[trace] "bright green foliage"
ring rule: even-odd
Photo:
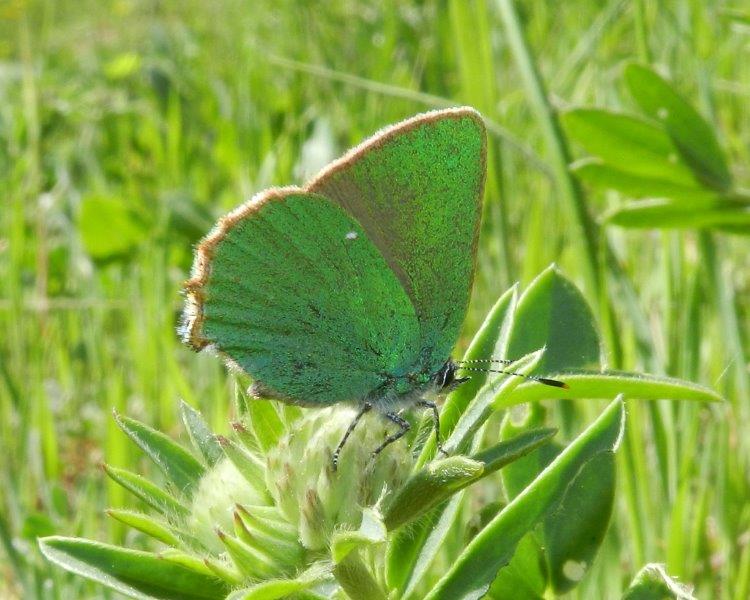
[[[189,426],[181,433],[180,399],[199,410],[208,431],[253,441],[256,418],[275,427],[262,443],[275,448],[278,430],[268,411],[246,418],[245,377],[225,370],[216,358],[188,352],[175,334],[194,246],[220,216],[261,189],[305,182],[332,159],[379,128],[426,110],[468,104],[482,111],[488,132],[487,177],[472,299],[454,355],[461,356],[499,296],[518,282],[516,296],[553,262],[582,290],[599,329],[609,374],[579,373],[565,377],[580,397],[627,395],[627,428],[617,455],[617,492],[612,520],[596,559],[569,596],[573,600],[618,599],[642,565],[659,561],[674,580],[694,586],[696,598],[744,599],[749,596],[750,399],[747,236],[740,209],[750,187],[748,9],[743,1],[548,0],[330,0],[324,3],[226,0],[119,0],[115,2],[36,0],[0,3],[0,505],[0,597],[31,599],[121,597],[48,562],[37,549],[36,537],[58,533],[96,539],[138,550],[160,550],[162,543],[106,514],[105,507],[144,514],[173,530],[173,514],[196,515],[196,507],[185,501],[109,417],[113,408],[184,442],[203,437]],[[386,576],[419,600],[449,559],[501,509],[506,498],[494,499],[507,468],[455,494],[424,530],[418,521],[389,536]],[[651,66],[709,124],[733,180],[727,195],[697,180],[661,122],[641,109],[622,77],[626,63]],[[509,379],[500,382],[496,404],[489,388],[462,430],[471,432],[479,414],[486,446],[500,442],[501,414],[492,408],[513,404],[513,422],[525,425],[524,413],[557,430],[556,450],[596,419],[604,402],[558,403],[553,389]],[[238,485],[237,501],[249,506],[263,498],[233,467],[211,434],[203,484],[200,538],[216,554],[225,551],[211,523],[221,520],[224,533],[234,532],[233,514],[211,492],[226,477]],[[569,108],[589,107],[647,122],[676,148],[672,171],[659,157],[658,148],[620,135],[644,130],[629,119],[625,128],[600,120],[611,136],[594,151],[567,126]],[[536,539],[526,535],[492,587],[512,572],[524,575],[512,582],[513,598],[552,596]],[[486,381],[479,373],[443,406],[446,437]],[[101,472],[101,460],[122,469],[118,477],[161,507],[155,489],[172,498],[173,510],[156,510]],[[728,402],[636,402],[636,398],[706,397],[705,389],[682,386],[685,381],[704,383]],[[244,587],[263,597],[309,575],[304,571]],[[595,182],[568,168],[580,156],[601,173]],[[209,558],[209,565],[238,587],[245,584],[225,563]],[[507,355],[489,339],[472,358]],[[100,256],[89,235],[125,251]],[[279,515],[253,515],[254,526],[277,527]],[[306,410],[265,404],[286,419]],[[107,221],[100,200],[128,216]],[[434,455],[431,435],[420,458],[424,467]],[[580,232],[588,213],[594,245]],[[657,378],[624,376],[621,370],[655,373]],[[523,371],[535,361],[532,354],[513,367]],[[419,436],[426,438],[432,421],[425,415]],[[702,209],[718,195],[732,202]],[[242,417],[245,432],[226,426]],[[603,147],[621,158],[599,159]],[[589,270],[600,275],[599,285],[590,285]],[[471,456],[471,444],[451,453]],[[669,172],[669,180],[640,178]],[[540,454],[553,458],[552,442]],[[635,226],[615,226],[619,217]]]
[[[595,186],[615,189],[628,196],[647,199],[636,202],[629,202],[608,212],[606,218],[609,223],[626,227],[705,228],[725,229],[737,233],[750,232],[750,200],[745,193],[736,190],[723,152],[712,127],[674,88],[670,83],[650,67],[630,63],[625,69],[623,78],[630,94],[644,117],[601,109],[589,108],[570,109],[563,114],[563,121],[571,137],[580,143],[593,157],[576,162],[571,166],[579,178]]]
[[[134,419],[116,415],[118,425],[160,469],[170,485],[168,492],[133,474],[108,466],[108,474],[163,515],[161,520],[134,511],[110,510],[109,515],[168,547],[157,553],[130,550],[77,538],[42,538],[41,550],[55,564],[136,598],[273,598],[300,591],[312,598],[330,598],[338,588],[353,598],[461,598],[525,586],[558,592],[568,591],[584,578],[596,555],[609,523],[614,497],[614,454],[623,436],[626,412],[619,397],[567,446],[548,444],[556,430],[542,427],[510,427],[507,414],[502,441],[495,440],[489,423],[513,404],[524,386],[546,391],[533,400],[553,397],[556,389],[508,375],[494,375],[471,396],[460,402],[450,399],[458,418],[445,444],[455,454],[430,461],[417,457],[423,440],[418,436],[390,446],[374,462],[370,453],[387,432],[376,414],[356,430],[341,456],[338,472],[331,469],[331,453],[352,418],[350,409],[313,409],[289,414],[271,400],[250,400],[247,411],[259,421],[235,425],[232,437],[210,437],[198,412],[186,406],[181,408],[193,446],[193,452]],[[501,302],[493,309],[470,348],[495,347],[504,339],[547,341],[547,348],[523,357],[510,367],[520,373],[541,372],[550,375],[544,357],[554,358],[578,339],[581,351],[569,359],[587,365],[598,356],[599,342],[589,311],[573,285],[553,268],[539,276],[517,302]],[[653,377],[639,381],[643,396],[718,400],[713,393],[696,385]],[[564,393],[569,399],[604,398],[618,394],[610,376],[591,371],[588,385],[573,385]],[[500,511],[489,505],[488,519],[470,540],[463,535],[477,500],[486,497],[506,504]],[[518,565],[531,561],[545,567],[527,579]],[[579,323],[567,339],[554,333],[560,323]],[[539,326],[530,330],[521,316],[533,313]],[[492,473],[508,473],[504,492]],[[616,380],[624,385],[637,376],[622,373]],[[550,301],[563,293],[566,302]],[[568,380],[564,370],[554,376]]]
[[[105,260],[125,256],[132,251],[134,247],[143,240],[145,226],[140,223],[122,199],[95,196],[85,198],[82,204],[79,219],[79,229],[83,243],[89,255],[94,259]]]

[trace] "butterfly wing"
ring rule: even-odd
[[[369,237],[378,248],[410,297],[415,308],[421,331],[422,365],[430,372],[437,370],[448,357],[458,337],[468,304],[473,277],[486,166],[486,133],[480,115],[470,107],[430,112],[410,119],[385,130],[366,141],[326,169],[305,188],[310,191],[323,194],[341,206],[361,223]]]
[[[268,394],[285,401],[305,405],[323,405],[360,399],[383,383],[387,375],[404,363],[413,364],[419,349],[419,325],[411,302],[393,271],[357,221],[323,196],[292,188],[268,190],[222,219],[197,249],[192,279],[186,284],[187,298],[183,334],[184,340],[198,350],[210,344],[252,376]]]

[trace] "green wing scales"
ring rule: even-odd
[[[193,279],[186,284],[188,299],[184,337],[195,349],[211,345],[255,378],[269,395],[297,404],[322,405],[361,399],[384,382],[388,374],[414,363],[419,351],[419,329],[413,306],[400,283],[357,221],[324,197],[293,188],[266,191],[219,222],[215,230],[199,245]]]
[[[486,164],[486,132],[480,115],[472,108],[456,108],[425,113],[391,127],[372,137],[327,168],[307,186],[308,190],[323,194],[344,208],[360,222],[403,285],[413,302],[421,328],[424,369],[436,371],[447,359],[456,342],[467,310],[474,273]]]
[[[318,405],[361,400],[391,378],[434,373],[446,362],[457,339],[467,308],[473,276],[485,172],[486,136],[481,117],[471,108],[460,108],[425,113],[380,132],[333,163],[304,188],[269,189],[220,220],[214,230],[197,247],[192,279],[185,284],[187,295],[182,338],[197,350],[210,345],[249,374],[266,394],[295,404]]]

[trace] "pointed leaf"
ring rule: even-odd
[[[592,563],[607,530],[612,512],[615,490],[615,471],[614,454],[610,452],[602,452],[584,464],[574,480],[570,484],[557,510],[547,516],[544,522],[544,549],[548,560],[550,579],[553,590],[558,594],[563,594],[577,585]]]
[[[484,464],[484,477],[508,465],[549,442],[558,431],[553,428],[539,428],[526,431],[513,438],[505,440],[489,448],[474,454],[471,458]]]
[[[750,231],[750,206],[728,201],[717,202],[710,206],[702,207],[683,206],[679,203],[660,200],[646,200],[639,202],[633,202],[609,211],[602,217],[605,222],[622,227],[651,229],[656,228],[675,228],[679,229],[712,228],[738,228],[742,231],[746,232]]]
[[[217,436],[217,440],[226,456],[252,487],[253,487],[260,493],[264,493],[265,489],[264,480],[264,467],[258,458],[238,444],[223,436]]]
[[[630,586],[622,596],[622,600],[696,600],[690,589],[686,586],[676,581],[667,574],[663,566],[659,564],[648,564],[637,574]]]
[[[388,596],[361,559],[358,552],[350,552],[342,561],[335,565],[333,572],[337,581],[348,597],[359,600],[387,600]]]
[[[370,508],[364,508],[362,514],[362,519],[360,527],[357,531],[341,531],[334,534],[331,544],[331,555],[334,565],[342,562],[349,553],[356,549],[367,546],[384,543],[387,538],[387,533],[383,518],[376,509]]]
[[[189,510],[169,494],[148,480],[137,474],[105,464],[103,468],[109,477],[138,497],[151,507],[169,518],[179,517],[183,518],[189,516]]]
[[[560,116],[567,132],[590,153],[617,170],[626,173],[647,178],[658,178],[674,184],[695,188],[697,183],[689,167],[683,163],[677,149],[668,134],[659,125],[637,116],[596,108],[577,108],[565,112]]]
[[[571,169],[580,179],[597,187],[614,189],[626,195],[637,198],[671,198],[684,208],[695,207],[708,207],[714,205],[720,197],[716,192],[702,188],[672,182],[659,177],[648,177],[624,171],[614,166],[594,160],[584,160],[571,164]]]
[[[397,491],[387,504],[384,513],[384,522],[389,531],[395,529],[418,518],[459,491],[527,454],[548,441],[557,431],[553,429],[539,429],[523,433],[514,439],[503,441],[470,457],[462,456],[454,456],[433,461],[429,465],[410,477]]]
[[[116,422],[120,427],[152,460],[164,473],[171,482],[176,486],[177,490],[190,496],[199,483],[206,470],[194,456],[166,435],[134,419],[115,413]]]
[[[181,546],[181,541],[166,524],[146,514],[128,510],[110,509],[106,511],[109,516],[143,533],[168,545],[175,547]]]
[[[258,447],[261,451],[266,452],[277,445],[278,441],[285,431],[284,425],[272,401],[259,399],[250,399],[247,404],[248,412],[248,420],[257,441]]]
[[[571,482],[587,462],[602,452],[611,452],[618,446],[622,433],[624,418],[624,409],[621,401],[617,400],[610,405],[594,423],[577,438],[520,494],[497,515],[469,544],[451,566],[446,574],[426,597],[430,600],[462,598],[478,598],[486,592],[500,569],[510,561],[520,540],[543,518],[558,507]]]
[[[196,410],[185,402],[181,400],[180,405],[180,412],[183,423],[195,448],[200,452],[209,467],[213,466],[223,457],[223,453],[213,433],[203,418],[200,412]]]
[[[493,598],[513,598],[513,600],[543,600],[548,581],[543,551],[534,532],[523,537],[517,547],[512,559],[508,565],[501,570],[491,586],[489,596]]]
[[[520,298],[516,312],[514,325],[509,335],[508,352],[509,357],[520,357],[545,346],[546,351],[536,370],[537,373],[555,373],[571,368],[582,368],[599,364],[601,351],[598,334],[593,315],[587,303],[578,289],[553,265],[540,274],[528,287]]]
[[[435,460],[418,472],[410,477],[408,481],[400,487],[387,505],[384,512],[384,519],[387,529],[392,530],[419,517],[445,500],[453,494],[481,477],[484,470],[484,464],[464,456],[451,456],[451,457]]]
[[[673,86],[650,67],[636,64],[628,64],[624,73],[625,82],[631,94],[642,110],[650,117],[662,123],[683,158],[693,171],[697,179],[706,185],[720,191],[727,191],[731,186],[732,182],[725,158],[711,125],[679,94],[675,90]]]
[[[251,579],[263,579],[268,578],[278,573],[280,569],[280,565],[271,557],[266,553],[249,545],[234,537],[225,533],[221,530],[217,530],[217,535],[226,548],[228,554],[234,563],[238,570]]]
[[[702,385],[674,378],[645,374],[618,372],[590,373],[586,372],[563,374],[558,375],[570,387],[566,389],[552,388],[531,382],[525,383],[518,387],[513,395],[497,403],[496,409],[509,407],[518,404],[546,399],[602,399],[613,398],[620,394],[626,399],[656,400],[664,399],[707,402],[721,402],[725,399],[716,392]]]
[[[229,590],[219,579],[163,559],[152,553],[130,550],[79,538],[49,537],[39,539],[40,549],[46,558],[69,571],[102,584],[127,596],[138,599],[199,600],[219,600],[225,597]]]

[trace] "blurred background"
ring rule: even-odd
[[[598,225],[598,218],[624,197],[604,189],[579,186],[563,165],[584,153],[567,138],[551,111],[581,105],[634,109],[621,81],[623,64],[634,59],[656,65],[715,127],[739,186],[750,180],[750,11],[743,2],[692,0],[519,1],[510,19],[506,1],[452,0],[305,0],[116,0],[0,1],[0,598],[110,598],[107,592],[71,577],[41,560],[34,538],[56,532],[140,545],[101,511],[131,504],[124,491],[106,480],[98,466],[103,461],[136,469],[145,467],[110,417],[114,408],[178,436],[177,403],[180,398],[201,409],[216,431],[227,431],[234,382],[215,357],[193,354],[179,343],[175,331],[193,247],[218,216],[268,185],[301,183],[344,150],[386,125],[430,108],[470,103],[486,116],[490,131],[490,159],[477,279],[462,347],[497,297],[516,281],[526,284],[553,261],[584,290],[602,326],[610,366],[680,376],[710,385],[730,399],[726,407],[631,404],[628,436],[621,455],[616,518],[593,570],[574,595],[591,598],[614,597],[644,562],[659,561],[683,581],[696,584],[698,597],[745,599],[750,593],[750,486],[748,464],[750,253],[747,236],[694,230],[627,229]],[[589,214],[590,231],[584,236],[570,196]],[[524,52],[516,38],[521,33],[528,42]]]

